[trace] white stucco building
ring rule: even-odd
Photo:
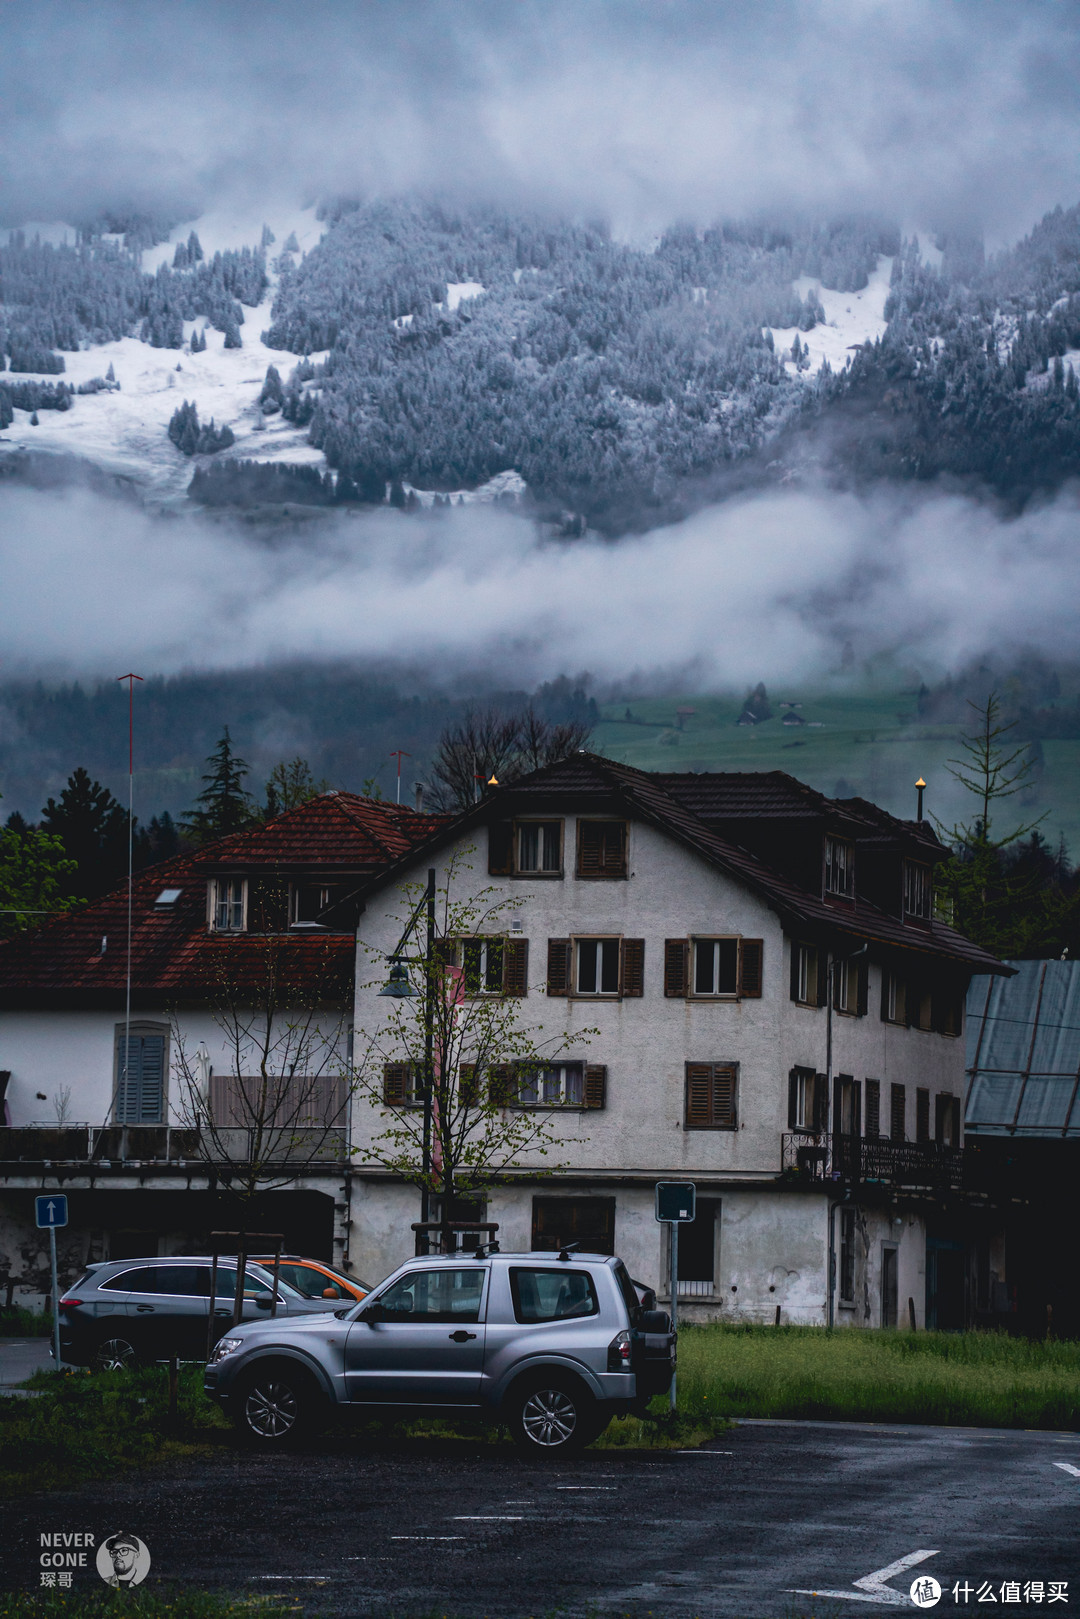
[[[504,1249],[568,1244],[620,1252],[634,1275],[666,1291],[665,1231],[652,1218],[656,1182],[693,1181],[699,1216],[681,1232],[679,1294],[683,1314],[741,1320],[851,1324],[964,1324],[974,1255],[993,1243],[992,1216],[965,1197],[962,1181],[963,1003],[970,977],[1001,966],[932,916],[932,866],[944,853],[931,831],[858,800],[829,801],[784,774],[650,775],[583,753],[492,793],[462,817],[434,817],[337,793],[136,880],[130,1030],[126,1018],[126,890],[0,947],[0,1082],[6,1085],[6,1121],[0,1132],[0,1277],[16,1297],[41,1297],[45,1248],[31,1224],[34,1191],[67,1189],[73,1217],[61,1247],[69,1276],[89,1258],[202,1250],[210,1231],[248,1222],[285,1234],[286,1244],[375,1280],[414,1251],[421,1196],[371,1149],[377,1135],[423,1109],[424,1068],[378,1035],[401,1002],[379,994],[411,904],[434,870],[436,888],[504,910],[481,927],[439,933],[435,952],[454,996],[502,1004],[535,1051],[550,1039],[563,1049],[542,1067],[483,1059],[467,1083],[497,1087],[498,1116],[540,1118],[561,1143],[545,1158],[527,1149],[478,1190],[462,1176],[446,1219],[496,1225]],[[223,1004],[258,1011],[271,972],[286,1022],[308,1019],[320,1039],[282,1065],[282,1106],[306,1085],[302,1123],[320,1132],[318,1153],[279,1152],[283,1173],[240,1209],[248,1055],[238,1054]],[[224,1157],[195,1129],[183,1096],[193,1073],[216,1125],[236,1132]]]

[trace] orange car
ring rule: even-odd
[[[283,1253],[280,1258],[279,1272],[281,1279],[308,1298],[339,1298],[348,1302],[360,1301],[371,1289],[357,1278],[348,1276],[323,1262]],[[274,1255],[250,1256],[265,1268],[272,1270],[274,1265]]]

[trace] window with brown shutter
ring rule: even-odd
[[[865,1083],[865,1134],[867,1138],[876,1138],[880,1136],[880,1081],[868,1078]]]
[[[570,991],[571,957],[571,941],[567,939],[548,939],[546,992],[548,996],[567,996]]]
[[[827,974],[825,967],[824,954],[817,946],[792,940],[791,949],[791,999],[801,1005],[815,1007],[824,1005]]]
[[[577,828],[577,877],[582,878],[625,878],[627,874],[627,841],[628,827],[626,821],[578,819]]]
[[[664,996],[670,998],[684,998],[687,993],[687,965],[689,949],[689,942],[685,939],[666,939],[665,943],[664,970]]]
[[[494,1106],[507,1106],[513,1097],[515,1082],[514,1066],[510,1064],[496,1064],[489,1067],[488,1074],[489,1099]]]
[[[500,1082],[504,1105],[525,1108],[571,1108],[602,1107],[605,1069],[597,1065],[587,1066],[579,1061],[562,1063],[519,1063],[506,1066],[506,1078]]]
[[[416,1065],[408,1062],[393,1062],[384,1064],[383,1075],[383,1102],[385,1106],[398,1107],[416,1105],[421,1101],[416,1080]]]
[[[686,1063],[685,1068],[686,1084],[685,1127],[689,1129],[724,1129],[733,1130],[737,1128],[736,1103],[738,1063]]]
[[[482,1101],[482,1091],[478,1075],[477,1065],[473,1063],[461,1063],[458,1070],[459,1078],[459,1097],[461,1105],[470,1110],[480,1105]]]
[[[512,936],[504,941],[504,972],[503,993],[509,996],[522,997],[527,994],[528,940],[521,937]]]
[[[488,826],[488,870],[490,875],[509,875],[513,873],[514,825],[512,821],[497,821]]]
[[[745,998],[761,998],[763,991],[763,939],[743,938],[740,940],[739,963],[739,994]]]
[[[645,942],[641,939],[623,939],[622,944],[621,981],[621,992],[624,997],[634,998],[644,996],[644,956]]]
[[[919,1087],[916,1091],[916,1141],[922,1143],[928,1142],[930,1138],[930,1093],[928,1089]]]
[[[890,1140],[902,1142],[906,1140],[906,1090],[904,1085],[900,1083],[892,1083],[890,1089]]]
[[[607,1069],[605,1065],[587,1064],[584,1069],[584,1107],[588,1109],[603,1109],[606,1104],[606,1087]]]

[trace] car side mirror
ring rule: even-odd
[[[325,1299],[338,1299],[341,1295],[338,1289],[332,1285],[323,1290],[322,1297]]]
[[[362,1313],[362,1317],[370,1326],[378,1321],[386,1319],[387,1312],[381,1302],[376,1301],[365,1307]]]
[[[254,1301],[257,1308],[269,1310],[273,1301],[269,1296],[263,1295],[257,1295]]]
[[[657,1300],[655,1290],[650,1289],[646,1289],[643,1294],[640,1307],[642,1311],[649,1312],[656,1310]]]

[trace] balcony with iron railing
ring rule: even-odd
[[[782,1179],[792,1182],[871,1186],[908,1190],[960,1191],[964,1182],[964,1156],[962,1150],[936,1142],[909,1142],[877,1137],[866,1138],[837,1133],[789,1132],[782,1136]]]
[[[170,1125],[94,1125],[80,1124],[63,1126],[0,1127],[0,1165],[39,1164],[61,1165],[72,1171],[130,1166],[153,1167],[162,1169],[220,1164],[249,1165],[255,1156],[264,1161],[301,1164],[342,1162],[348,1155],[345,1127],[298,1129],[290,1133],[272,1132],[269,1145],[258,1146],[253,1130],[242,1128],[217,1129],[211,1136],[196,1129]]]

